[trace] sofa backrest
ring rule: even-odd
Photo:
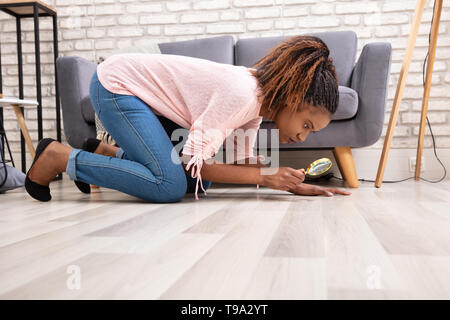
[[[332,32],[304,33],[304,35],[316,36],[326,43],[330,51],[330,57],[333,59],[338,79],[339,85],[343,86],[350,87],[351,76],[355,63],[357,48],[357,34],[353,31],[334,31]],[[291,36],[279,36],[277,37],[249,38],[237,40],[235,47],[235,64],[248,67],[252,67],[255,63],[283,40]]]
[[[63,114],[64,131],[69,144],[74,147],[80,148],[85,138],[89,136],[95,136],[94,113],[89,96],[89,89],[90,81],[97,67],[97,64],[80,57],[74,56],[62,56],[57,58],[56,63],[56,69],[59,87],[60,97]],[[87,119],[90,119],[91,124],[89,124]],[[90,134],[86,133],[87,130]]]
[[[187,56],[209,60],[220,63],[230,64],[234,64],[234,37],[227,35],[229,36],[223,36],[200,39],[182,41],[163,43],[158,43],[162,54],[170,54]]]
[[[90,132],[89,136],[95,136],[94,114],[89,97],[89,86],[91,78],[97,67],[97,64],[76,56],[64,56],[57,59],[56,66],[60,90],[63,113],[64,128],[69,144],[75,147],[80,147],[84,139],[88,135],[86,131]],[[162,54],[169,54],[190,56],[222,63],[251,67],[263,56],[288,36],[239,39],[236,43],[231,35],[222,36],[174,42],[160,43],[158,45]],[[339,82],[339,85],[349,87],[356,57],[357,43],[356,33],[352,31],[337,31],[333,32],[309,33],[322,39],[330,49],[332,58],[334,59]]]

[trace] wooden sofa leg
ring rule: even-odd
[[[334,147],[333,152],[335,158],[340,172],[345,180],[351,188],[359,188],[359,182],[357,176],[356,170],[352,154],[350,147]]]

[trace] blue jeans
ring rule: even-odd
[[[172,160],[171,153],[176,152],[174,146],[177,142],[172,142],[169,137],[174,129],[182,128],[164,117],[158,118],[153,112],[148,105],[136,96],[116,94],[109,91],[103,87],[95,73],[92,78],[90,85],[90,96],[93,107],[104,127],[120,147],[115,157],[104,156],[77,149],[71,151],[67,165],[66,172],[71,180],[81,181],[90,184],[117,190],[142,199],[149,202],[166,203],[180,201],[186,193],[191,193],[195,191],[196,179],[192,178],[189,172],[185,171],[180,160],[177,164]],[[205,190],[212,185],[210,181],[202,180]],[[168,125],[164,128],[159,119],[163,120]]]

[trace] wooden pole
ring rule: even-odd
[[[375,187],[379,187],[381,186],[386,164],[387,159],[396,123],[401,102],[412,57],[422,16],[426,2],[426,0],[418,0],[415,11],[411,31],[408,40],[405,55],[400,73],[393,105],[391,112],[390,118],[382,152],[380,159],[378,170],[375,183]]]
[[[422,107],[417,151],[416,160],[415,176],[415,180],[418,181],[420,176],[421,161],[425,129],[426,125],[426,120],[428,108],[428,104],[431,86],[434,61],[435,57],[438,34],[440,21],[440,17],[442,8],[443,0],[437,0],[433,15],[434,16],[433,21],[431,28],[431,34],[429,52],[427,63],[425,82],[422,103]]]

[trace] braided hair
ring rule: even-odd
[[[251,74],[256,77],[261,88],[258,97],[269,113],[271,120],[284,108],[288,108],[293,113],[299,111],[305,102],[317,107],[325,108],[331,115],[336,112],[339,98],[337,77],[332,58],[329,58],[329,50],[326,44],[318,37],[301,35],[287,38],[252,66],[255,70],[250,70]]]

